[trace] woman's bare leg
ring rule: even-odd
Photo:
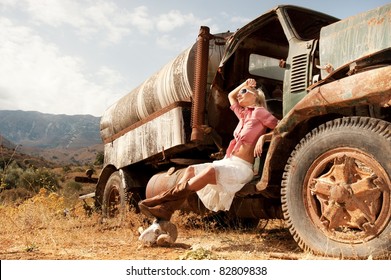
[[[187,167],[184,174],[178,183],[178,184],[182,184],[181,183],[189,181],[191,178],[195,176],[195,168],[192,166],[188,166],[190,167]]]
[[[216,184],[216,174],[215,169],[211,166],[209,167],[208,167],[198,174],[194,176],[194,169],[193,167],[188,167],[193,169],[191,170],[193,171],[189,170],[189,176],[192,172],[193,176],[188,180],[188,184],[187,188],[192,191],[196,191],[200,190],[208,184]],[[184,178],[186,174],[187,173],[185,173]]]

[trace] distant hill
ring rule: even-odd
[[[86,147],[102,143],[99,131],[100,118],[89,115],[60,115],[48,114],[32,111],[18,111],[0,110],[0,134],[17,145],[39,148],[75,148]]]
[[[93,163],[97,154],[103,151],[103,146],[99,131],[100,118],[89,115],[61,115],[47,114],[31,111],[22,111],[0,110],[0,145],[5,148],[0,151],[0,154],[5,154],[7,149],[16,151],[21,158],[28,158],[28,155],[57,164],[63,165],[70,164],[84,164]]]
[[[17,146],[15,144],[10,141],[5,137],[0,134],[0,147],[2,148],[13,149]]]
[[[1,171],[13,161],[17,162],[19,166],[27,166],[32,165],[36,167],[53,167],[54,163],[40,156],[38,157],[23,152],[22,150],[18,149],[19,147],[1,135],[0,136],[0,175]]]

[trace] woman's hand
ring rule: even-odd
[[[262,153],[263,146],[265,141],[265,135],[261,135],[263,136],[260,136],[258,140],[254,149],[254,157],[260,157]]]
[[[245,85],[251,87],[255,88],[256,86],[256,80],[251,78],[247,79],[245,83],[247,84]]]
[[[264,143],[267,141],[271,141],[273,132],[270,132],[266,134],[260,136],[255,146],[254,151],[254,157],[260,157],[262,153]]]
[[[237,100],[237,96],[239,92],[242,88],[246,86],[249,87],[256,87],[256,83],[255,79],[249,78],[243,82],[228,94],[228,98],[230,103],[230,105],[232,105],[238,102]]]

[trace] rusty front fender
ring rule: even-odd
[[[291,153],[292,149],[286,150],[286,141],[292,141],[287,139],[290,133],[303,123],[312,118],[338,112],[338,109],[367,105],[374,105],[380,107],[387,107],[391,106],[391,66],[386,66],[354,75],[314,88],[298,103],[289,112],[280,122],[274,131],[273,137],[266,158],[261,180],[256,184],[259,191],[266,189],[269,184],[273,170],[276,164],[282,165],[278,157],[282,153]],[[296,145],[289,145],[288,146],[293,147]]]

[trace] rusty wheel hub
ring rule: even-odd
[[[391,216],[390,207],[390,180],[386,172],[373,158],[357,149],[347,148],[337,148],[322,155],[311,165],[306,178],[307,191],[305,195],[306,207],[312,221],[330,238],[341,242],[358,243],[371,239],[381,233],[387,224]]]
[[[118,215],[119,211],[120,195],[117,189],[112,189],[109,196],[109,216],[112,217]]]

